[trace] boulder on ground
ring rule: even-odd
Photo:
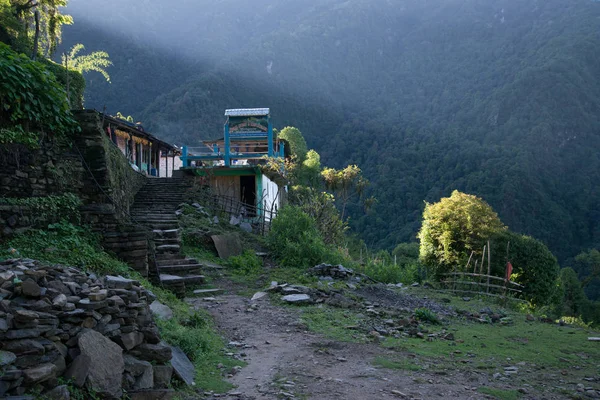
[[[93,330],[88,330],[79,337],[79,348],[82,355],[88,356],[91,362],[86,385],[101,395],[110,398],[120,398],[122,394],[121,380],[124,369],[124,362],[121,347],[103,335]]]

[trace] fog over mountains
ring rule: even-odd
[[[107,50],[115,65],[109,70],[113,84],[104,83],[101,76],[88,75],[86,107],[133,115],[155,133],[181,145],[220,136],[225,107],[271,107],[276,126],[298,126],[327,165],[358,164],[372,182],[371,191],[380,201],[368,216],[357,206],[352,207],[351,226],[371,245],[390,249],[402,241],[414,241],[424,201],[435,201],[457,189],[484,197],[512,230],[541,238],[562,261],[600,243],[600,82],[600,3],[587,0],[387,0],[343,0],[177,1],[71,0],[68,9],[76,23],[64,29],[64,49],[81,42],[90,50]]]

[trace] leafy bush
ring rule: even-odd
[[[0,198],[0,204],[13,205],[23,207],[24,211],[31,215],[30,219],[33,226],[38,226],[43,223],[47,224],[64,220],[71,222],[80,222],[79,207],[82,201],[74,194],[68,193],[63,195],[57,196],[31,197],[27,198]]]
[[[31,258],[52,263],[58,263],[78,267],[85,270],[101,274],[129,274],[130,270],[126,264],[115,259],[101,249],[97,236],[90,233],[89,229],[78,227],[63,221],[64,222],[49,225],[47,230],[35,229],[16,236],[7,243],[5,248],[0,251],[0,258],[12,258],[16,256]]]
[[[24,55],[16,53],[4,44],[0,42],[0,123],[7,126],[13,126],[13,129],[27,131],[30,124],[37,129],[60,135],[75,131],[78,126],[71,113],[64,88],[57,82],[56,78],[43,64],[33,61]]]
[[[342,257],[334,251],[327,248],[317,228],[315,221],[311,218],[298,207],[287,205],[280,210],[277,216],[272,222],[269,234],[267,238],[267,242],[273,254],[280,262],[283,266],[292,267],[306,267],[313,266],[319,263],[324,262],[336,263],[341,262]]]
[[[298,267],[312,266],[319,263],[324,262],[335,264],[344,262],[344,256],[337,250],[326,245],[317,227],[315,220],[302,211],[299,207],[287,206],[282,209],[273,223],[267,241],[273,253],[281,262],[283,266]]]
[[[262,263],[261,259],[257,256],[253,250],[245,250],[242,255],[229,257],[228,262],[228,266],[232,269],[234,274],[243,275],[251,275],[259,273],[262,271]]]
[[[440,324],[439,318],[438,318],[436,314],[427,308],[417,308],[419,309],[415,309],[414,314],[415,318],[420,321],[427,322],[434,324]]]
[[[355,269],[360,272],[379,282],[386,283],[397,283],[410,284],[416,282],[420,282],[419,266],[418,263],[414,263],[405,265],[397,265],[381,263],[370,261],[363,265],[357,266]]]
[[[559,272],[559,266],[556,258],[542,242],[531,237],[518,234],[508,231],[503,231],[495,234],[490,237],[492,260],[492,275],[504,276],[506,263],[506,249],[509,248],[508,258],[513,267],[513,275],[511,279],[525,286],[523,295],[525,299],[537,306],[556,304],[561,301],[560,285],[558,280]]]

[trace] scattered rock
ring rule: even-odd
[[[154,315],[164,320],[169,320],[173,317],[173,313],[171,309],[167,305],[163,304],[156,300],[150,304],[150,309],[153,315]]]
[[[44,394],[44,399],[51,400],[70,400],[70,393],[68,388],[67,385],[60,385],[49,391],[45,393]]]
[[[350,277],[354,274],[353,270],[344,267],[343,265],[320,264],[308,270],[308,272],[318,276],[329,276],[333,278],[340,279],[345,279]]]
[[[260,299],[268,295],[267,294],[266,292],[257,292],[252,296],[251,301],[255,301]]]
[[[310,296],[306,294],[290,294],[292,295],[287,295],[282,297],[282,300],[289,303],[294,304],[308,304],[312,303],[312,300]]]
[[[172,365],[174,374],[185,383],[188,385],[195,385],[194,381],[195,371],[194,366],[182,350],[178,347],[170,346],[172,354],[171,365]]]

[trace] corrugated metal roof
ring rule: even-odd
[[[250,109],[227,109],[225,112],[225,116],[264,116],[269,115],[271,109],[267,108],[252,108]]]

